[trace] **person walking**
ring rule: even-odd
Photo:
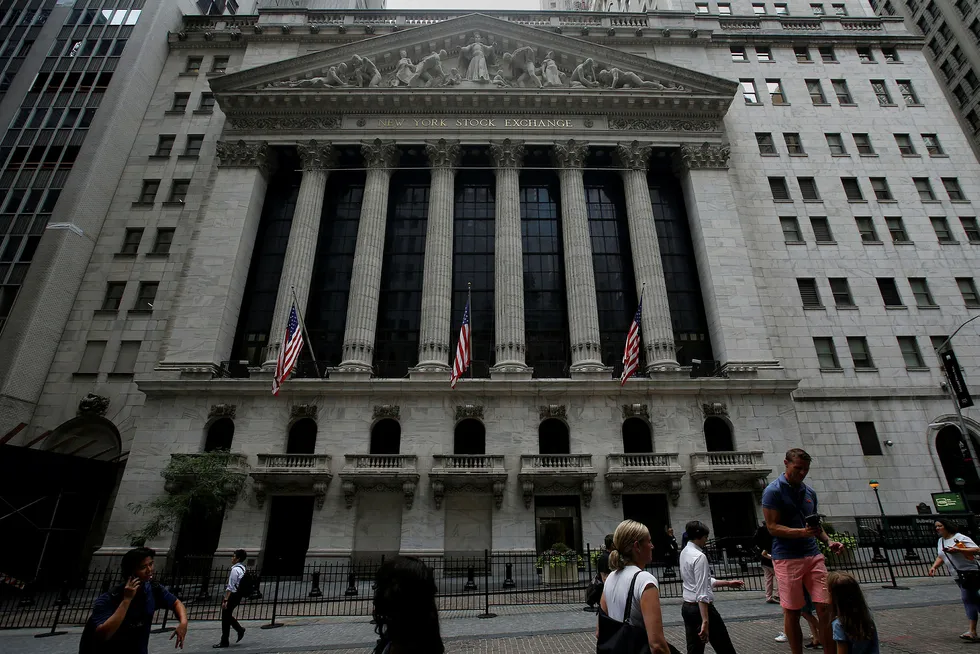
[[[611,571],[609,563],[610,555],[614,546],[614,538],[613,534],[607,534],[604,539],[604,550],[600,555],[597,561],[597,571],[600,576],[603,584]]]
[[[709,563],[704,550],[710,531],[702,521],[695,520],[688,523],[685,530],[690,540],[679,555],[679,565],[683,589],[683,603],[681,612],[685,627],[688,654],[703,654],[705,646],[709,641],[716,654],[735,654],[735,650],[724,622],[714,605],[714,588],[742,588],[745,582],[738,580],[718,581],[711,576]]]
[[[807,589],[815,604],[819,629],[819,643],[831,643],[829,594],[826,587],[827,571],[824,559],[818,548],[817,539],[822,540],[834,554],[843,551],[843,545],[830,539],[821,526],[816,492],[803,482],[809,472],[812,459],[808,453],[797,447],[786,452],[784,460],[785,471],[763,491],[762,504],[766,524],[773,537],[771,552],[784,620],[784,632],[788,638],[791,654],[803,654],[803,636],[799,621],[805,603],[803,589]]]
[[[764,575],[765,601],[770,604],[774,604],[779,602],[778,589],[775,583],[775,574],[772,557],[770,551],[772,547],[772,537],[764,520],[757,530],[754,539],[754,543],[760,557],[760,562]]]
[[[373,615],[375,630],[379,638],[373,654],[443,654],[445,650],[440,633],[438,611],[435,599],[437,589],[432,570],[419,559],[409,556],[395,556],[385,562],[376,573]]]
[[[830,597],[833,617],[832,631],[837,654],[879,654],[879,642],[877,630],[859,583],[851,574],[844,572],[831,572],[828,577],[827,587]]]
[[[663,556],[665,564],[664,578],[671,578],[675,577],[675,573],[673,569],[678,563],[679,552],[680,550],[672,527],[666,526],[663,541]]]
[[[603,614],[616,621],[626,618],[631,626],[644,628],[651,654],[670,654],[670,648],[664,635],[658,583],[656,577],[643,569],[652,561],[653,547],[650,534],[646,526],[633,520],[623,520],[616,529],[613,536],[613,549],[609,556],[610,573],[606,578],[600,605]],[[595,637],[600,638],[598,624]],[[630,609],[629,615],[625,615],[628,604]]]
[[[147,654],[150,631],[155,611],[159,608],[168,608],[177,616],[179,623],[169,639],[176,639],[175,648],[183,649],[188,626],[187,614],[184,605],[166,588],[153,580],[155,551],[144,546],[127,551],[122,557],[121,568],[124,581],[112,590],[101,595],[94,603],[92,614],[84,626],[79,649],[80,654]]]
[[[604,582],[610,571],[609,564],[609,556],[613,546],[613,534],[607,534],[604,539],[604,548],[597,558],[596,563],[596,573],[593,579],[587,588],[586,597],[587,608],[585,610],[593,612],[599,611],[597,605],[601,598]]]
[[[937,548],[939,554],[927,573],[931,578],[944,562],[960,588],[961,598],[969,623],[969,630],[958,637],[969,642],[980,642],[977,635],[977,622],[980,609],[980,565],[976,557],[980,550],[975,542],[969,537],[959,532],[956,524],[949,519],[940,518],[935,521],[935,529],[939,537]]]
[[[230,632],[233,627],[237,634],[236,642],[241,641],[246,631],[235,618],[234,611],[243,599],[243,595],[239,590],[241,582],[247,571],[246,562],[247,555],[244,549],[237,549],[232,556],[232,564],[222,603],[222,633],[220,643],[213,645],[213,648],[224,648],[230,646]]]

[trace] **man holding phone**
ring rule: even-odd
[[[802,449],[795,448],[786,452],[784,463],[786,471],[766,487],[761,501],[766,524],[773,538],[771,551],[784,617],[784,631],[788,638],[792,654],[802,654],[802,632],[799,621],[804,602],[803,589],[807,589],[815,605],[822,643],[832,643],[829,597],[826,587],[827,571],[824,559],[817,545],[817,538],[824,542],[834,554],[843,551],[843,545],[830,539],[823,529],[817,509],[817,496],[815,491],[804,483],[813,458]]]

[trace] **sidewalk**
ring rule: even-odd
[[[442,612],[441,618],[442,633],[451,652],[594,652],[594,641],[591,634],[595,626],[595,615],[581,610],[581,605],[493,606],[499,617],[480,620],[477,611]],[[330,618],[290,618],[283,620],[284,628],[260,630],[261,622],[244,622],[247,632],[243,641],[228,650],[234,654],[256,654],[297,651],[332,650],[332,654],[372,647],[377,638],[368,617],[334,617]],[[937,607],[921,617],[932,622],[919,625],[943,640],[944,649],[928,650],[915,647],[882,650],[898,652],[951,651],[949,647],[960,647],[955,637],[965,628],[957,587],[948,579],[907,579],[908,591],[885,590],[877,586],[864,586],[871,607],[889,616],[887,624],[896,629],[908,621],[903,612]],[[779,605],[766,605],[761,592],[719,592],[717,599],[719,609],[746,651],[761,654],[766,651],[789,652],[784,646],[775,647],[772,639],[782,627]],[[0,650],[6,654],[73,654],[77,651],[81,628],[65,628],[66,635],[49,638],[33,638],[41,630],[20,630],[0,631]],[[212,652],[211,645],[220,640],[220,624],[216,622],[191,622],[184,652],[193,653]],[[663,613],[669,639],[683,651],[684,647],[679,599],[663,600]],[[158,654],[172,649],[168,634],[153,634],[150,640],[150,654]],[[530,650],[531,641],[553,635]],[[888,635],[882,621],[881,630],[884,641]],[[490,644],[487,639],[501,639],[500,643]],[[510,650],[509,641],[519,649]],[[934,620],[931,612],[940,611]]]

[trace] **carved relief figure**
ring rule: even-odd
[[[409,86],[416,87],[429,87],[440,86],[446,84],[448,79],[442,64],[442,59],[448,55],[444,49],[438,52],[431,53],[422,59],[415,67],[415,72],[409,81]]]
[[[475,32],[471,43],[460,50],[458,70],[459,70],[463,80],[479,82],[487,82],[491,81],[488,64],[492,63],[495,44],[488,46],[484,44],[480,32]]]
[[[357,55],[353,55],[351,61],[353,70],[352,73],[357,86],[362,87],[376,87],[380,85],[382,77],[375,64],[371,59]]]
[[[399,51],[400,58],[397,64],[396,70],[393,81],[393,86],[409,86],[412,79],[416,74],[416,66],[408,56],[406,50],[403,49]]]
[[[564,86],[561,74],[557,66],[554,53],[549,51],[542,63],[541,70],[544,79],[543,84],[546,87],[557,87]]]
[[[587,58],[584,62],[578,65],[573,71],[569,79],[571,87],[579,87],[594,88],[598,86],[595,75],[595,65],[593,59]]]
[[[503,53],[501,62],[493,78],[493,83],[499,86],[512,86],[514,81],[513,74],[513,68],[512,64],[513,56],[511,53]]]
[[[655,81],[648,81],[644,80],[638,75],[630,71],[626,71],[613,67],[614,68],[601,70],[598,75],[598,81],[600,85],[613,89],[620,88],[653,88],[662,90],[666,88],[663,84]]]
[[[538,88],[542,87],[542,82],[536,73],[535,60],[535,50],[529,46],[525,46],[515,50],[512,55],[512,65],[515,76],[519,71],[520,73],[516,81],[517,85],[523,87]]]

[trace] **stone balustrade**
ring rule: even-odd
[[[607,471],[605,476],[609,487],[614,507],[618,507],[623,493],[667,492],[675,507],[680,496],[681,480],[686,471],[679,465],[677,453],[638,453],[620,454],[607,454]]]
[[[434,465],[429,474],[430,483],[436,508],[440,508],[446,491],[465,492],[490,492],[494,495],[495,504],[498,509],[502,506],[503,496],[508,475],[504,465],[504,455],[433,455]]]
[[[332,457],[324,454],[307,454],[278,453],[274,454],[258,454],[258,466],[249,473],[253,480],[253,493],[259,506],[263,507],[266,497],[270,494],[313,494],[318,509],[323,507],[327,488],[332,478],[330,470]]]
[[[707,495],[710,490],[751,490],[760,496],[768,482],[768,477],[772,472],[772,467],[766,463],[764,453],[760,451],[718,451],[714,452],[695,452],[691,454],[691,477],[695,480],[702,505],[707,504]]]
[[[345,465],[340,474],[345,500],[348,508],[352,508],[358,491],[399,491],[403,493],[407,510],[412,508],[419,478],[417,456],[388,454],[365,455],[347,454],[345,458]]]
[[[323,454],[258,454],[258,467],[276,470],[330,470],[331,456]]]
[[[597,474],[592,464],[592,454],[557,454],[553,455],[521,455],[519,476],[525,506],[529,509],[533,501],[535,487],[581,494],[583,503],[586,507],[590,506],[594,489],[594,479]]]

